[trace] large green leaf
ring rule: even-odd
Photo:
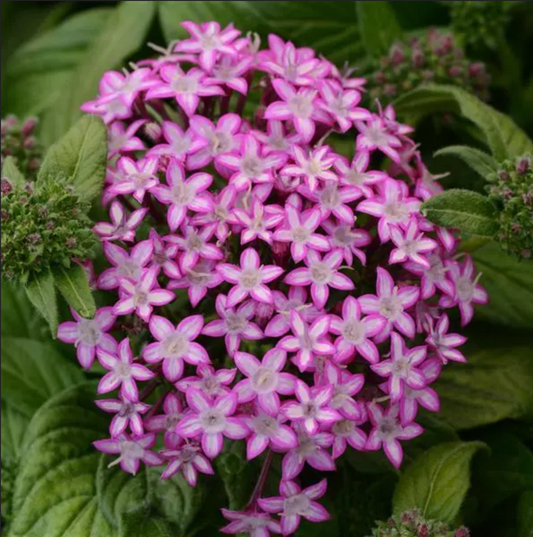
[[[436,112],[451,112],[461,115],[475,124],[484,136],[487,144],[496,160],[501,161],[509,157],[514,157],[533,152],[533,142],[510,118],[486,104],[464,90],[454,86],[428,84],[399,97],[395,103],[396,109],[398,113],[407,115],[412,118],[417,119]]]
[[[498,164],[490,155],[478,149],[466,146],[448,146],[437,151],[434,156],[456,156],[462,160],[473,170],[482,177],[486,179],[491,174],[497,171]]]
[[[22,116],[31,115],[41,115],[41,140],[47,144],[54,140],[54,136],[49,136],[49,125],[57,120],[50,111],[58,100],[63,99],[69,85],[74,82],[73,71],[81,62],[89,45],[102,28],[105,22],[109,17],[110,9],[92,9],[73,16],[55,28],[23,45],[10,59],[5,74],[5,95],[2,95],[2,113],[11,112]]]
[[[471,253],[477,268],[481,273],[480,284],[487,289],[490,301],[487,305],[476,307],[476,315],[489,321],[517,328],[523,328],[533,330],[533,260],[518,260],[513,257],[504,254],[496,243],[492,242]]]
[[[91,199],[100,193],[105,175],[107,159],[107,131],[101,119],[96,116],[86,115],[77,121],[65,135],[49,149],[38,175],[38,180],[57,177],[66,177],[75,188],[77,193],[85,200]]]
[[[470,484],[470,462],[473,456],[484,444],[480,442],[455,442],[436,445],[423,454],[410,466],[400,479],[393,498],[394,513],[399,514],[409,509],[418,508],[424,518],[435,519],[450,523],[455,520]]]
[[[449,189],[430,198],[422,205],[422,213],[432,222],[440,226],[453,228],[472,235],[491,237],[498,231],[497,210],[487,197],[473,191],[461,189]]]
[[[92,447],[92,442],[106,434],[107,418],[94,404],[94,384],[90,383],[62,392],[42,406],[32,419],[26,435],[14,491],[13,506],[14,516],[9,537],[115,537],[114,533],[98,508],[94,478],[101,455]]]
[[[128,58],[143,46],[154,17],[157,3],[149,1],[125,1],[118,4],[114,10],[109,14],[101,31],[88,47],[73,71],[70,82],[66,87],[61,99],[57,102],[52,110],[56,119],[51,129],[52,139],[56,139],[65,132],[68,128],[81,114],[79,107],[84,102],[95,98],[98,92],[98,84],[105,71],[121,67]]]
[[[375,1],[360,1],[356,1],[357,14],[361,38],[368,54],[373,57],[377,58],[388,53],[391,45],[402,37],[402,31],[394,13],[390,2],[381,0]]]
[[[533,537],[533,490],[525,492],[521,495],[518,507],[518,514],[519,532],[518,537]]]
[[[80,266],[76,264],[67,270],[59,267],[55,273],[55,284],[69,305],[77,311],[82,316],[88,318],[93,318],[96,311],[96,305],[93,297],[85,270]]]
[[[2,178],[6,177],[8,179],[15,185],[19,187],[23,187],[25,182],[25,178],[19,170],[17,166],[13,157],[7,156],[4,161],[1,168]]]
[[[500,344],[493,342],[490,347],[480,348],[471,352],[465,352],[468,360],[465,364],[449,364],[444,370],[434,386],[441,400],[441,417],[456,429],[467,429],[496,422],[508,418],[525,418],[533,416],[533,400],[531,396],[531,388],[533,384],[533,357],[530,344],[525,343],[521,346],[506,338],[501,329],[494,332],[501,337]]]
[[[362,47],[359,37],[354,3],[342,1],[320,2],[312,2],[300,0],[272,1],[261,1],[221,1],[199,2],[180,2],[166,1],[160,2],[159,14],[162,28],[167,41],[182,38],[187,35],[179,25],[181,21],[190,20],[201,22],[216,20],[223,25],[232,23],[245,34],[249,31],[258,32],[264,39],[270,31],[301,46],[311,46],[318,52],[340,65],[346,61],[353,61],[362,56]]]
[[[17,461],[24,434],[27,428],[29,422],[29,418],[2,399],[1,404],[1,455],[2,461]]]
[[[37,310],[46,320],[50,328],[53,338],[55,338],[57,333],[58,320],[57,303],[53,276],[50,271],[43,273],[29,281],[25,288],[27,296],[33,305]]]
[[[132,537],[137,535],[144,537],[176,537],[183,534],[177,534],[175,528],[170,525],[168,521],[160,517],[149,515],[151,514],[143,509],[139,509],[125,513],[121,516],[118,537]]]
[[[16,410],[29,417],[47,400],[64,389],[83,381],[84,376],[80,368],[66,360],[51,344],[23,338],[4,337],[2,338],[1,355],[1,386],[2,396]]]

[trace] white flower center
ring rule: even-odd
[[[344,323],[341,332],[344,339],[354,345],[359,345],[364,341],[365,337],[365,329],[363,323],[360,322],[354,319],[350,319]]]
[[[333,235],[334,240],[337,245],[345,247],[351,245],[354,239],[350,231],[350,226],[339,226],[334,230]]]
[[[226,427],[226,418],[224,414],[219,410],[215,408],[210,408],[203,411],[200,416],[200,420],[206,433],[219,433],[223,431]]]
[[[396,420],[397,419],[386,417],[379,423],[378,428],[378,434],[381,439],[384,440],[395,438],[398,428],[398,424]]]
[[[310,234],[310,232],[304,225],[293,228],[291,231],[291,235],[293,239],[293,241],[300,244],[304,244],[308,241]]]
[[[171,84],[172,89],[177,93],[182,94],[195,94],[198,90],[198,80],[197,78],[185,75],[178,75],[172,79]]]
[[[198,451],[198,447],[194,446],[185,446],[181,451],[179,457],[184,463],[188,463],[192,461],[196,456]]]
[[[393,295],[388,297],[381,297],[379,304],[379,311],[381,315],[391,321],[395,321],[400,315],[403,311],[403,306],[400,300],[397,296]]]
[[[332,429],[333,433],[338,436],[344,437],[351,436],[355,429],[355,425],[353,421],[346,419],[333,423]]]
[[[367,177],[365,173],[360,173],[353,169],[351,169],[347,174],[344,179],[350,184],[354,186],[359,186],[364,185]]]
[[[415,240],[405,240],[401,246],[401,248],[405,253],[405,254],[409,256],[417,253],[418,249],[417,248],[417,241]]]
[[[184,356],[189,349],[189,340],[183,335],[178,333],[174,333],[165,339],[162,345],[162,353],[163,357],[168,358],[180,358]]]
[[[431,265],[429,270],[424,270],[424,276],[432,282],[439,282],[444,280],[445,278],[446,269],[439,256],[433,254],[429,259]]]
[[[228,312],[225,320],[226,324],[227,332],[233,334],[238,334],[244,331],[244,330],[248,324],[248,321],[244,315],[238,313]]]
[[[384,213],[386,218],[388,222],[392,223],[396,223],[403,222],[408,216],[408,212],[407,207],[400,202],[397,201],[395,202],[386,203],[384,207]]]
[[[273,436],[277,432],[279,428],[279,424],[277,420],[273,417],[266,415],[261,415],[253,418],[252,422],[252,426],[255,432],[262,435],[269,437]]]
[[[330,267],[324,262],[317,262],[312,264],[309,268],[312,279],[314,283],[323,284],[327,284],[330,280],[332,275],[332,271]]]
[[[461,301],[468,302],[472,300],[474,292],[475,287],[473,283],[468,276],[461,276],[455,281],[457,295]]]
[[[138,280],[140,273],[140,268],[139,264],[132,260],[128,260],[123,263],[118,267],[118,271],[120,275],[124,277],[133,279]]]
[[[132,441],[126,440],[121,445],[121,459],[139,459],[143,457],[144,453],[144,448],[137,443]]]
[[[278,376],[276,372],[272,370],[265,367],[259,367],[253,376],[251,380],[252,385],[254,389],[257,393],[265,394],[274,391],[277,385],[278,380]]]
[[[147,292],[140,289],[136,289],[134,295],[133,294],[133,299],[135,306],[140,306],[147,305],[149,302],[149,296]]]
[[[177,413],[174,413],[170,414],[166,414],[165,417],[165,430],[173,432],[176,426],[179,422],[181,419],[181,415]]]
[[[392,368],[392,373],[396,376],[402,378],[407,378],[409,371],[409,360],[405,358],[401,358],[394,361]]]
[[[209,147],[213,155],[218,155],[230,151],[233,146],[232,138],[227,133],[223,132],[213,132],[210,139],[209,143]]]
[[[131,367],[129,363],[125,363],[121,361],[117,361],[116,365],[114,367],[114,374],[118,379],[122,381],[129,380],[131,377]]]
[[[78,322],[78,343],[82,343],[91,346],[95,346],[99,343],[102,333],[100,328],[95,320],[83,319]]]
[[[372,125],[365,131],[364,135],[370,142],[377,146],[388,146],[388,140],[387,136],[383,131],[378,125]]]
[[[308,97],[301,95],[296,95],[290,99],[288,103],[290,111],[297,117],[303,119],[308,119],[312,115],[313,111],[312,99]]]
[[[203,34],[200,40],[203,51],[208,51],[215,50],[220,47],[220,37],[214,34],[207,33]]]
[[[186,277],[192,286],[201,287],[205,287],[210,283],[211,279],[211,273],[202,272],[195,270],[189,269],[187,273]]]
[[[342,204],[341,197],[337,187],[333,184],[325,187],[322,191],[320,195],[321,204],[325,207],[332,209],[337,207]]]
[[[202,391],[209,395],[215,395],[220,393],[220,388],[221,384],[215,375],[209,375],[205,377],[201,380]]]
[[[189,150],[191,145],[191,141],[189,137],[180,137],[180,138],[173,140],[171,146],[172,153],[175,156],[180,156],[184,154]]]
[[[188,205],[194,199],[195,193],[191,186],[186,184],[187,183],[179,182],[173,186],[171,190],[171,198],[174,204],[181,206],[184,205]]]
[[[284,501],[284,509],[283,513],[285,516],[304,515],[308,512],[310,505],[310,499],[304,494],[299,494],[286,498]]]
[[[254,155],[246,155],[243,159],[241,163],[241,172],[249,178],[256,178],[263,173],[264,167],[263,163],[260,158]]]
[[[261,283],[262,279],[261,273],[258,269],[249,268],[242,270],[240,277],[240,284],[244,289],[249,290],[254,288]]]
[[[229,216],[228,212],[226,208],[220,205],[216,205],[214,210],[214,214],[215,218],[222,222],[226,220],[227,220],[228,216]]]
[[[185,243],[185,247],[189,252],[194,251],[200,251],[206,242],[204,240],[195,229],[187,236]]]
[[[135,405],[131,403],[124,403],[117,414],[121,417],[129,418],[135,414],[136,414]]]
[[[315,402],[311,401],[302,404],[302,409],[304,417],[305,418],[315,418],[318,411],[319,410]]]

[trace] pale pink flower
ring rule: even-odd
[[[386,173],[380,171],[368,170],[370,159],[370,155],[368,151],[358,151],[350,165],[345,157],[338,157],[334,164],[339,177],[340,183],[346,185],[358,188],[366,198],[370,198],[374,196],[373,186],[385,180],[387,177]]]
[[[148,156],[155,156],[166,155],[183,163],[188,154],[192,154],[201,149],[208,143],[205,140],[198,138],[191,129],[185,131],[178,125],[170,121],[165,121],[162,125],[162,132],[167,144],[158,144],[149,150]]]
[[[301,315],[295,310],[291,310],[289,320],[293,335],[286,336],[278,342],[278,347],[288,352],[297,353],[293,360],[301,372],[306,371],[313,361],[313,358],[318,355],[331,355],[335,353],[335,348],[326,338],[329,331],[330,321],[328,315],[322,315],[313,321],[310,326],[306,323]]]
[[[358,151],[370,151],[379,150],[395,162],[400,162],[400,156],[397,149],[402,145],[398,137],[390,133],[384,121],[379,116],[375,115],[369,121],[355,121],[355,125],[359,132],[356,141],[356,147]]]
[[[125,124],[119,121],[113,122],[108,128],[108,159],[110,159],[114,156],[123,153],[135,151],[142,151],[145,149],[144,144],[135,134],[141,126],[145,124],[147,120],[138,120],[133,122],[125,128]]]
[[[157,276],[159,270],[158,267],[153,267],[143,272],[138,282],[125,278],[119,278],[120,290],[120,299],[114,306],[113,311],[115,315],[127,315],[135,312],[143,321],[148,322],[152,313],[154,306],[163,306],[173,301],[176,298],[173,292],[158,287]]]
[[[438,289],[447,295],[453,297],[455,292],[454,286],[451,280],[447,276],[448,270],[445,265],[442,257],[436,249],[426,257],[429,263],[429,269],[417,263],[409,262],[405,263],[404,267],[421,278],[421,299],[426,300],[434,296]]]
[[[153,254],[151,258],[151,266],[156,266],[162,269],[166,276],[172,279],[176,279],[181,278],[181,273],[175,260],[177,256],[178,249],[177,245],[165,243],[163,239],[158,234],[155,229],[151,229],[149,237],[153,247]]]
[[[372,365],[371,369],[376,373],[383,377],[388,378],[389,388],[392,403],[398,402],[403,396],[406,385],[411,389],[418,390],[424,388],[426,384],[425,377],[419,369],[419,367],[426,358],[427,354],[427,347],[423,346],[407,349],[403,338],[394,332],[391,335],[391,358]]]
[[[128,216],[124,208],[121,203],[117,201],[113,201],[110,208],[110,213],[111,223],[107,222],[99,222],[93,227],[93,231],[101,237],[101,241],[106,241],[121,240],[125,242],[131,242],[135,240],[135,230],[142,222],[144,217],[149,210],[146,208],[141,208],[134,211]]]
[[[356,421],[349,419],[343,419],[334,423],[331,430],[335,438],[333,444],[332,455],[333,459],[336,459],[343,455],[348,445],[359,451],[364,451],[367,439],[366,435],[357,425],[361,423],[362,420]],[[366,412],[365,414],[365,422],[366,420]]]
[[[201,260],[193,268],[187,270],[182,278],[178,280],[171,280],[168,285],[168,289],[180,289],[187,288],[190,302],[193,307],[196,307],[200,301],[204,298],[208,290],[215,288],[223,282],[223,278],[216,272],[214,262]]]
[[[129,426],[133,435],[141,437],[144,433],[144,429],[141,415],[146,413],[149,409],[150,405],[140,402],[134,403],[128,400],[106,399],[96,400],[95,403],[103,412],[116,413],[112,419],[110,425],[109,430],[111,437],[115,438],[123,434]]]
[[[212,400],[200,391],[191,387],[187,391],[186,398],[192,413],[186,415],[179,423],[176,430],[177,434],[186,438],[192,438],[201,437],[201,443],[204,453],[211,459],[216,458],[222,449],[224,436],[235,440],[245,438],[249,432],[242,419],[232,417],[237,407],[237,394],[231,393]]]
[[[123,180],[113,183],[108,189],[111,194],[120,195],[132,194],[135,199],[141,204],[146,193],[151,191],[159,182],[156,174],[158,165],[157,159],[153,158],[148,158],[140,160],[136,162],[128,157],[123,157],[118,160],[117,166],[118,170],[122,172]]]
[[[119,457],[112,462],[110,466],[120,464],[121,469],[126,472],[134,475],[139,471],[140,461],[149,466],[160,466],[163,462],[160,456],[150,450],[156,443],[156,434],[148,434],[138,437],[123,434],[119,438],[99,440],[93,442],[94,447],[103,453],[112,454],[119,454]]]
[[[298,402],[291,401],[284,404],[282,408],[282,414],[292,421],[302,425],[308,434],[313,434],[317,432],[320,425],[329,425],[343,418],[341,414],[330,406],[334,391],[332,385],[323,385],[310,388],[302,380],[296,380],[295,388],[294,392]]]
[[[195,487],[197,483],[197,476],[198,472],[209,475],[213,475],[214,471],[208,459],[202,454],[200,446],[195,443],[187,443],[180,446],[173,447],[172,449],[166,449],[161,451],[161,455],[168,463],[161,476],[162,479],[169,479],[180,471],[184,478],[191,487]]]
[[[243,227],[240,236],[242,245],[256,239],[260,239],[270,244],[272,240],[272,228],[277,226],[284,218],[284,213],[281,207],[273,204],[264,206],[263,204],[257,197],[253,196],[248,210],[240,208],[235,208],[233,212],[236,222]]]
[[[275,534],[281,533],[279,522],[271,518],[268,514],[256,511],[248,511],[242,512],[236,511],[232,511],[222,508],[222,512],[225,518],[231,521],[228,525],[220,529],[220,532],[228,534],[247,534],[251,537],[269,537],[271,532]]]
[[[129,107],[131,107],[136,98],[142,92],[150,89],[157,85],[157,79],[153,77],[152,70],[148,68],[139,68],[129,73],[123,73],[116,71],[108,71],[103,75],[102,80],[107,87],[112,89],[108,97],[118,98],[122,101]]]
[[[215,308],[220,318],[206,324],[202,332],[202,334],[212,337],[224,337],[226,348],[230,357],[233,357],[240,345],[241,339],[252,340],[259,340],[263,338],[263,333],[259,327],[251,320],[255,312],[255,307],[253,303],[249,301],[241,304],[236,310],[227,306],[227,296],[219,294],[216,299]]]
[[[252,131],[254,136],[263,144],[265,151],[278,151],[289,152],[294,145],[300,142],[300,134],[293,132],[288,132],[282,121],[270,120],[267,124],[265,131],[260,131],[256,130]]]
[[[329,403],[329,407],[337,410],[342,417],[358,421],[365,415],[364,406],[354,400],[353,396],[360,392],[365,382],[365,378],[363,374],[352,374],[346,370],[344,370],[330,361],[326,361],[323,376],[323,382],[327,383],[333,387],[333,394]]]
[[[300,523],[302,517],[312,522],[321,522],[329,519],[330,517],[326,509],[314,500],[321,498],[326,493],[327,485],[326,478],[318,483],[302,490],[294,481],[281,481],[280,488],[281,497],[261,498],[258,501],[259,507],[268,513],[276,513],[281,515],[281,531],[283,535],[289,535],[294,533],[297,529]]]
[[[229,55],[226,55],[221,57],[213,68],[211,76],[206,79],[206,83],[219,85],[223,85],[244,95],[248,94],[248,83],[244,75],[248,72],[253,62],[253,57],[245,57],[235,58]]]
[[[100,364],[109,371],[101,379],[98,386],[98,393],[101,394],[110,392],[120,387],[120,394],[121,398],[132,402],[138,402],[139,394],[136,381],[146,381],[154,378],[155,374],[146,367],[140,364],[133,362],[134,358],[130,346],[129,338],[126,338],[118,344],[117,355],[98,349],[97,354]]]
[[[163,373],[166,379],[175,383],[183,374],[184,361],[196,366],[202,363],[209,363],[210,359],[204,347],[195,342],[202,330],[204,322],[203,315],[195,315],[184,318],[175,326],[166,318],[155,315],[150,318],[149,327],[150,331],[157,341],[149,344],[143,349],[143,357],[146,362],[151,364],[163,361]]]
[[[247,459],[250,460],[260,455],[269,445],[275,452],[285,452],[297,446],[297,440],[296,435],[290,427],[281,423],[286,420],[276,412],[270,412],[262,410],[256,414],[243,418],[251,433],[247,440]]]
[[[447,314],[442,314],[435,327],[433,325],[433,320],[429,317],[430,325],[430,332],[425,342],[432,348],[445,365],[450,360],[465,363],[466,359],[462,353],[455,348],[464,344],[468,339],[460,334],[452,333],[448,333],[450,324]]]
[[[152,193],[160,202],[166,205],[170,205],[167,214],[168,224],[172,232],[176,230],[184,220],[188,210],[203,213],[207,213],[213,210],[213,203],[208,194],[204,193],[212,183],[213,178],[210,174],[204,173],[196,173],[185,180],[185,173],[182,165],[176,161],[172,161],[167,170],[166,179],[168,186],[160,185],[153,189]]]
[[[419,227],[415,217],[412,217],[404,233],[398,226],[391,226],[390,231],[392,241],[396,247],[390,252],[389,261],[390,264],[399,263],[403,263],[409,260],[421,266],[426,270],[431,268],[429,260],[422,254],[426,254],[436,249],[438,245],[434,240],[426,237]]]
[[[219,369],[215,370],[211,365],[200,363],[196,370],[197,376],[186,377],[179,380],[175,385],[177,389],[184,393],[186,393],[189,386],[200,390],[209,397],[214,397],[230,393],[230,385],[234,380],[238,369]]]
[[[407,440],[418,436],[424,432],[423,428],[419,425],[412,422],[402,425],[398,419],[399,409],[398,405],[393,405],[386,409],[374,403],[368,405],[369,418],[373,426],[364,449],[375,451],[383,447],[385,453],[391,462],[396,468],[400,467],[403,457],[403,450],[399,440]]]
[[[291,374],[282,372],[287,360],[286,352],[278,348],[273,348],[266,353],[261,361],[251,354],[244,352],[236,352],[233,358],[237,366],[246,378],[237,383],[234,390],[238,397],[240,403],[249,402],[256,399],[260,409],[274,416],[280,409],[280,399],[278,394],[287,395],[294,393],[296,378]]]
[[[183,410],[182,405],[177,395],[173,393],[169,393],[165,398],[163,402],[163,414],[150,417],[145,424],[146,429],[151,432],[164,432],[163,442],[167,448],[174,448],[179,444],[181,439],[175,432],[176,426],[183,416]]]
[[[299,145],[292,146],[292,157],[295,162],[284,167],[281,173],[291,176],[303,177],[307,186],[311,192],[315,191],[320,181],[337,181],[339,177],[331,170],[336,158],[328,146],[321,146],[309,152],[304,151]]]
[[[419,289],[414,286],[397,287],[393,279],[385,269],[377,267],[377,295],[370,294],[361,296],[357,299],[364,314],[373,314],[381,316],[387,323],[375,340],[380,343],[388,339],[393,326],[394,327],[409,338],[413,338],[415,334],[415,323],[412,317],[405,311],[415,305],[419,297]]]
[[[194,53],[200,53],[199,62],[202,68],[208,72],[212,70],[220,53],[234,57],[237,53],[233,45],[233,41],[242,33],[231,24],[222,30],[218,22],[206,22],[201,24],[197,24],[191,21],[181,22],[181,26],[187,30],[191,36],[191,38],[179,41],[176,45],[174,50],[177,52]]]
[[[355,223],[356,218],[354,209],[348,205],[362,196],[361,192],[358,188],[350,186],[339,186],[339,183],[328,182],[320,189],[315,190],[306,197],[316,202],[321,211],[322,219],[324,220],[333,215],[341,222],[351,226]]]
[[[225,263],[219,264],[216,268],[220,275],[228,282],[234,285],[228,294],[227,303],[227,307],[233,307],[250,295],[256,300],[260,302],[272,303],[273,301],[271,290],[264,284],[269,283],[279,277],[283,272],[283,268],[272,265],[260,265],[260,259],[258,253],[252,248],[248,248],[241,253],[240,260],[240,267]]]
[[[329,287],[340,290],[347,291],[354,289],[355,285],[349,277],[339,272],[343,257],[340,251],[333,251],[326,254],[322,259],[315,250],[308,250],[307,256],[305,260],[306,267],[297,268],[292,271],[284,278],[284,282],[290,285],[299,286],[310,286],[312,299],[316,307],[320,309],[324,307],[329,297]]]
[[[326,220],[321,223],[322,228],[328,233],[332,249],[340,251],[348,265],[352,266],[354,261],[353,256],[355,255],[362,265],[366,265],[366,253],[360,248],[371,243],[371,236],[367,231],[360,229],[353,228],[352,225],[348,225],[341,223],[335,223],[331,220]]]
[[[113,313],[113,308],[105,307],[97,310],[93,319],[86,319],[80,316],[75,310],[71,308],[71,313],[75,320],[74,322],[64,322],[59,325],[57,336],[60,341],[75,345],[79,363],[85,369],[90,369],[94,361],[96,351],[99,349],[112,353],[116,352],[117,342],[111,335],[107,333],[114,325],[116,317]]]

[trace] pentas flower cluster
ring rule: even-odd
[[[435,227],[419,213],[421,202],[441,190],[408,135],[413,129],[397,122],[391,106],[375,114],[358,106],[364,81],[342,72],[308,48],[298,48],[272,34],[266,49],[260,50],[258,40],[231,27],[184,22],[190,35],[156,59],[140,62],[131,73],[108,72],[102,78],[99,97],[82,108],[103,117],[110,130],[110,160],[103,198],[110,219],[95,226],[110,266],[94,279],[96,288],[108,291],[114,305],[100,309],[95,319],[61,324],[58,337],[77,346],[80,363],[88,370],[96,359],[106,371],[98,387],[100,409],[111,414],[110,438],[95,442],[97,449],[114,455],[124,470],[135,474],[141,463],[163,467],[163,479],[179,473],[194,487],[200,474],[213,474],[213,462],[228,441],[246,441],[246,458],[263,460],[263,469],[250,501],[243,511],[223,511],[229,522],[222,532],[258,536],[295,533],[302,518],[318,523],[330,516],[320,502],[328,482],[306,482],[307,467],[330,473],[345,450],[374,451],[382,449],[397,468],[402,462],[402,443],[424,432],[415,421],[419,407],[438,412],[439,398],[431,386],[446,363],[465,360],[459,349],[466,339],[452,331],[448,309],[459,310],[464,325],[471,321],[474,304],[488,301],[469,257],[456,254],[456,240],[451,232]],[[269,497],[263,491],[273,457],[281,460],[282,476],[278,496]],[[354,150],[349,156],[338,153],[331,141],[336,133],[354,140]]]

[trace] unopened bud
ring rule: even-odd
[[[391,48],[389,55],[391,61],[393,65],[397,66],[401,64],[405,60],[405,56],[402,45],[398,44],[394,44]]]
[[[274,312],[274,308],[271,304],[263,303],[257,303],[255,311],[254,319],[256,323],[259,327],[263,329],[273,316]]]
[[[457,77],[461,76],[462,72],[462,70],[461,66],[455,65],[449,69],[449,75],[453,77]]]
[[[498,170],[498,177],[501,181],[506,182],[507,182],[510,180],[510,176],[508,172],[504,170],[500,170],[499,172]]]
[[[24,137],[26,137],[33,132],[33,131],[36,127],[38,123],[38,122],[37,118],[30,118],[26,119],[22,127],[22,133]]]
[[[1,221],[7,221],[9,219],[9,215],[8,213],[5,209],[1,209]]]
[[[66,245],[67,247],[72,249],[76,247],[77,245],[77,241],[75,237],[68,237],[66,241]]]
[[[8,178],[3,177],[2,179],[1,177],[1,193],[2,195],[6,195],[10,193],[13,189],[13,187],[11,183]]]
[[[157,142],[160,139],[162,132],[160,125],[154,122],[148,122],[144,127],[144,132],[153,142]]]
[[[527,157],[523,157],[517,162],[516,167],[516,171],[519,175],[523,175],[529,171],[530,165],[530,159]]]
[[[420,68],[424,65],[425,58],[424,54],[422,50],[418,48],[414,48],[412,51],[411,58],[413,66]]]
[[[38,233],[33,233],[29,235],[28,235],[27,239],[30,244],[36,244],[40,242],[41,240],[41,235]]]
[[[457,529],[454,534],[454,537],[469,537],[470,535],[470,533],[468,529],[464,527],[461,527]]]

